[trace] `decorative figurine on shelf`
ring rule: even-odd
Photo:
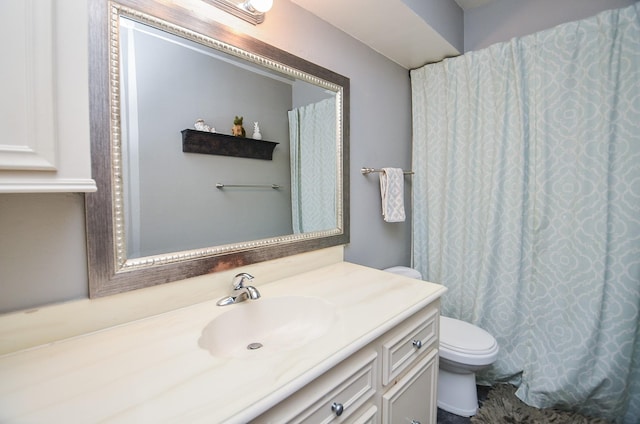
[[[210,126],[206,124],[204,120],[200,118],[195,121],[194,128],[199,131],[210,132],[215,133],[215,128]]]
[[[246,132],[243,126],[243,117],[241,116],[242,117],[235,116],[235,118],[233,122],[233,126],[231,131],[233,136],[242,137],[246,137]]]
[[[194,128],[199,131],[204,131],[208,132],[210,131],[210,127],[206,124],[204,120],[200,118],[195,121]]]
[[[260,132],[259,124],[258,122],[254,122],[254,131],[252,137],[253,139],[257,140],[261,140],[262,138],[262,136]]]

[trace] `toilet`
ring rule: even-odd
[[[440,316],[440,325],[438,387],[437,406],[441,409],[454,414],[466,417],[476,415],[478,406],[475,372],[489,366],[496,360],[499,349],[497,342],[493,336],[484,330],[472,324],[456,319]],[[400,266],[384,269],[385,271],[417,279],[422,279],[420,272],[411,268]]]

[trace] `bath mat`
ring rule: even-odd
[[[471,417],[472,424],[550,424],[609,424],[605,420],[589,417],[573,412],[569,412],[550,408],[546,409],[539,409],[527,405],[515,396],[516,387],[510,385],[500,384],[489,391],[487,398],[482,404],[475,416]]]

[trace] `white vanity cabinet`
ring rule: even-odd
[[[325,373],[279,404],[251,422],[255,424],[274,423],[320,423],[371,422],[376,415],[374,396],[376,391],[378,364],[377,352],[370,348],[365,348]]]
[[[382,366],[382,386],[380,390],[382,394],[381,409],[381,422],[385,424],[400,423],[418,423],[423,424],[436,422],[437,408],[437,383],[439,324],[439,312],[438,305],[432,304],[404,322],[385,335],[381,346]]]
[[[432,350],[430,354],[413,367],[406,376],[399,381],[382,396],[382,423],[407,423],[418,424],[435,423],[437,408],[436,404],[437,386],[437,375],[438,361],[437,350]]]
[[[434,302],[387,332],[268,411],[250,422],[254,424],[279,423],[341,423],[360,424],[435,423],[437,410],[436,402],[437,390],[439,302]]]
[[[96,190],[96,184],[91,178],[88,83],[87,6],[84,0],[3,0],[0,4],[0,34],[3,40],[9,40],[3,45],[4,67],[0,87],[0,127],[2,134],[0,141],[0,192],[87,192]]]
[[[260,285],[261,299],[227,307],[216,306],[217,300],[228,293],[228,279],[207,276],[193,293],[216,290],[212,299],[168,312],[105,329],[0,355],[0,423],[48,423],[53,416],[60,423],[114,422],[132,424],[155,422],[200,422],[234,424],[260,423],[403,424],[436,422],[436,409],[440,297],[447,291],[441,286],[341,261]],[[105,303],[65,304],[0,319],[0,331],[8,341],[36,331],[48,334],[52,331],[51,322],[93,321],[99,313],[115,315],[134,305],[148,304],[131,294],[107,300],[109,309],[94,309]],[[298,331],[295,312],[305,296],[326,304],[327,308],[321,316],[324,332],[298,346],[290,346],[290,333]],[[276,303],[290,320],[274,320],[272,335],[265,326],[257,332],[243,331],[264,315],[247,312],[267,299],[285,299]],[[216,355],[203,345],[206,327],[226,314],[229,332],[220,331]],[[283,264],[291,267],[291,258],[272,261],[271,272],[280,272]],[[181,296],[182,284],[162,293],[162,297]],[[241,350],[219,350],[224,343],[241,346]],[[260,349],[243,349],[254,342],[265,342]],[[304,332],[316,328],[305,323]],[[270,339],[260,337],[269,333]]]

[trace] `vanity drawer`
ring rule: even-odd
[[[253,423],[301,423],[310,424],[347,423],[353,417],[356,423],[361,418],[352,415],[372,397],[375,392],[377,353],[371,349],[354,355],[294,394],[284,401],[254,420]]]
[[[439,309],[436,307],[431,307],[407,321],[404,325],[394,331],[390,338],[382,344],[382,382],[385,386],[390,383],[404,371],[413,365],[415,361],[434,348],[438,339]]]
[[[410,423],[427,424],[436,422],[437,410],[437,388],[438,350],[434,349],[424,358],[382,396],[382,424]]]
[[[350,420],[344,424],[377,424],[378,412],[378,408],[374,405],[370,405],[364,412],[358,415],[351,420]]]

